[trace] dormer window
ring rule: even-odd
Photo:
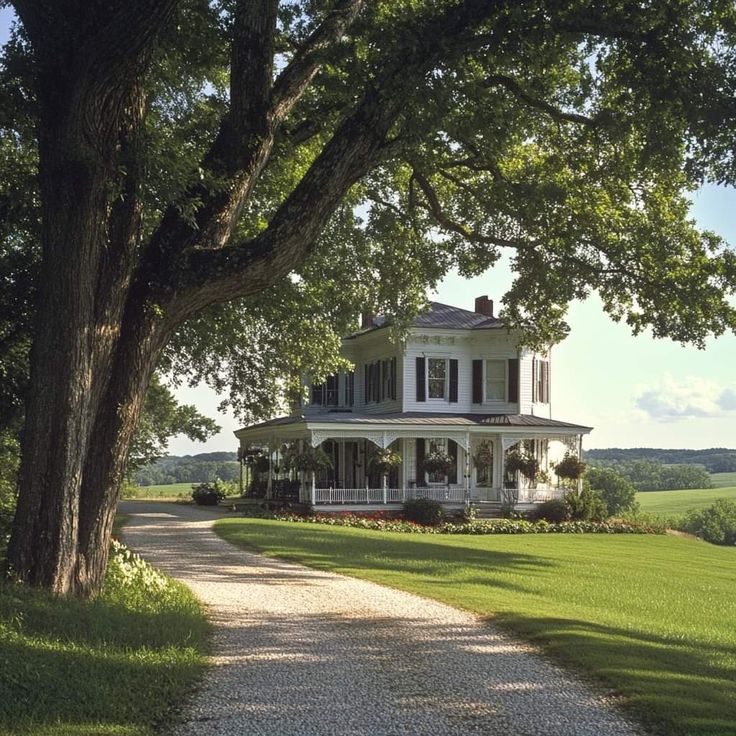
[[[447,395],[447,380],[448,376],[447,359],[443,358],[427,358],[427,373],[428,399],[434,399],[445,400]]]

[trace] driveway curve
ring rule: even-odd
[[[533,649],[503,633],[473,615],[424,598],[371,583],[242,551],[217,537],[211,526],[223,513],[175,504],[124,502],[120,510],[131,516],[123,534],[125,542],[156,566],[188,585],[205,605],[214,628],[213,667],[200,690],[186,707],[176,735],[300,736],[353,735],[400,736],[465,736],[471,734],[533,736],[631,736],[642,733],[606,700],[575,677],[539,656]]]

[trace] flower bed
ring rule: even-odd
[[[507,519],[475,520],[467,522],[446,522],[438,526],[424,526],[399,518],[393,518],[381,513],[365,514],[345,513],[331,515],[319,514],[308,516],[291,513],[281,513],[271,514],[265,517],[281,521],[349,527],[375,530],[419,534],[471,534],[475,535],[496,534],[541,534],[554,533],[569,534],[592,533],[617,534],[662,534],[661,530],[642,524],[618,520],[600,521],[566,521],[562,522],[532,521],[524,519]]]

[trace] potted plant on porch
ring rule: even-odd
[[[566,452],[562,460],[554,466],[554,472],[562,481],[563,486],[567,485],[574,486],[578,480],[582,477],[586,469],[586,464],[575,455]]]

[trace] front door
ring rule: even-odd
[[[475,492],[473,495],[477,496],[480,501],[493,501],[497,500],[497,491],[494,487],[494,450],[493,440],[485,440],[474,443],[472,456],[473,466],[473,476]]]

